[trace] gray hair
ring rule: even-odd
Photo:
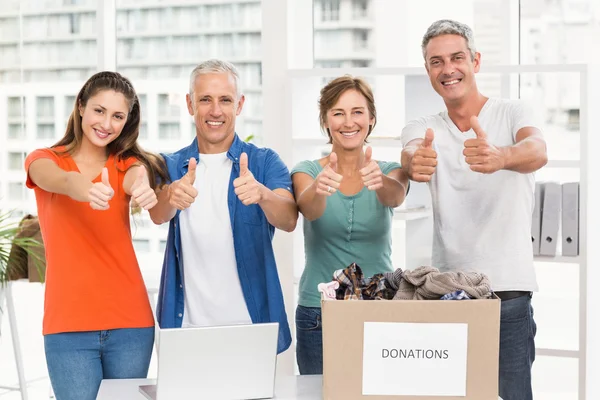
[[[236,90],[236,94],[238,101],[241,97],[241,89],[239,83],[239,73],[237,68],[231,63],[226,61],[215,59],[212,59],[205,61],[195,67],[190,74],[189,91],[189,95],[193,94],[195,82],[197,77],[202,74],[219,73],[229,73],[233,77]]]
[[[426,48],[430,40],[438,36],[450,34],[462,36],[466,40],[467,46],[470,52],[472,61],[474,59],[476,50],[473,32],[471,28],[467,25],[453,20],[443,19],[444,20],[439,20],[430,25],[423,37],[421,46],[422,50],[423,58],[426,59]]]

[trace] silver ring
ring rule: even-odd
[[[327,192],[330,193],[331,193],[331,186],[328,186]]]

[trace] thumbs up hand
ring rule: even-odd
[[[155,191],[150,187],[149,178],[145,166],[141,164],[138,168],[136,179],[131,187],[131,196],[133,201],[140,207],[146,210],[150,209],[156,205],[158,201]]]
[[[240,176],[246,176],[252,173],[249,171],[248,162],[248,158],[246,153],[242,153],[240,157]]]
[[[254,178],[253,174],[249,169],[247,153],[242,153],[239,160],[240,172],[239,177],[233,181],[234,189],[235,193],[240,201],[245,205],[258,204],[263,199],[264,191],[268,189]]]
[[[93,184],[88,193],[89,195],[89,200],[91,208],[97,210],[105,210],[109,209],[109,202],[114,195],[114,191],[110,185],[109,178],[108,169],[104,167],[101,174],[101,182],[97,182]]]
[[[332,152],[329,157],[329,163],[323,167],[322,171],[318,174],[315,180],[316,186],[316,193],[319,195],[331,196],[334,193],[339,189],[342,179],[342,175],[337,173],[337,156],[335,152]]]
[[[486,132],[481,127],[476,116],[472,116],[470,120],[472,128],[477,138],[471,139],[467,139],[464,143],[464,148],[463,153],[466,162],[470,167],[470,169],[476,172],[489,174],[495,172],[504,168],[505,164],[505,159],[503,151],[499,148],[489,143]]]
[[[359,171],[362,177],[363,182],[364,186],[373,191],[380,189],[383,185],[383,174],[380,168],[378,163],[372,159],[372,149],[370,146],[366,148],[364,157],[363,168]]]
[[[434,133],[433,129],[428,128],[425,134],[425,136],[421,144],[414,153],[407,168],[410,179],[419,182],[429,182],[432,176],[435,172],[435,169],[437,165],[437,153],[433,148]]]
[[[191,206],[198,194],[197,190],[194,186],[196,175],[197,162],[195,158],[191,157],[189,161],[187,173],[182,178],[171,183],[168,188],[168,194],[169,204],[173,207],[179,210],[185,210]]]

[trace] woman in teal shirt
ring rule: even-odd
[[[328,136],[333,148],[331,154],[319,160],[301,162],[291,171],[297,205],[304,218],[304,228],[306,263],[300,282],[299,305],[296,311],[297,362],[301,374],[322,374],[322,341],[320,295],[317,289],[319,283],[331,281],[333,272],[355,262],[361,267],[365,276],[369,277],[377,273],[393,270],[391,260],[391,235],[393,208],[403,203],[408,187],[408,178],[398,163],[372,160],[372,149],[364,146],[376,123],[376,111],[372,90],[364,80],[346,75],[332,81],[322,88],[319,102],[321,127]]]

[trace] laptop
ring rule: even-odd
[[[259,399],[272,398],[274,394],[276,360],[277,356],[278,323],[166,329],[159,329],[157,385],[140,385],[139,390],[149,400],[221,399],[225,400]]]

